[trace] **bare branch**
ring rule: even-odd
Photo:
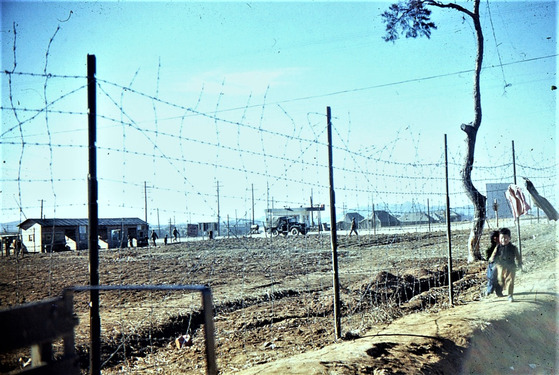
[[[424,3],[426,5],[435,6],[441,8],[451,8],[466,14],[473,18],[475,17],[474,13],[467,9],[455,3],[444,3],[437,1],[429,0],[425,0]]]

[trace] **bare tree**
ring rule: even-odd
[[[482,66],[484,42],[479,13],[480,0],[473,0],[473,11],[455,3],[446,3],[430,0],[408,0],[396,4],[392,4],[389,9],[382,14],[383,21],[386,25],[386,35],[382,38],[386,41],[395,42],[402,33],[407,38],[414,38],[424,36],[430,38],[432,28],[436,30],[436,26],[430,19],[431,12],[430,7],[449,8],[457,11],[469,17],[472,21],[475,29],[477,50],[475,64],[473,92],[474,106],[474,118],[472,122],[461,125],[461,129],[466,133],[466,153],[461,172],[463,184],[467,195],[474,205],[474,218],[468,242],[469,257],[468,262],[481,259],[481,255],[479,247],[486,217],[486,197],[479,192],[473,184],[471,177],[474,161],[474,156],[477,133],[482,121],[482,114],[480,84],[480,74]]]

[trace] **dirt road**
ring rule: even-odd
[[[556,374],[559,368],[558,357],[557,296],[557,271],[559,264],[556,259],[540,269],[518,275],[515,293],[515,302],[511,303],[505,298],[499,298],[493,295],[480,301],[433,313],[421,313],[404,316],[390,324],[379,326],[362,337],[349,341],[341,341],[317,351],[308,352],[286,359],[250,368],[241,374],[461,374]]]

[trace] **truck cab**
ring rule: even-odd
[[[305,223],[299,223],[296,217],[285,216],[281,216],[274,219],[271,226],[266,230],[274,236],[278,236],[281,234],[285,236],[289,234],[296,235],[300,234],[305,235],[307,232],[307,228]]]

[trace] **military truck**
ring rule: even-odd
[[[285,236],[289,234],[296,235],[303,234],[304,236],[307,232],[307,228],[305,223],[300,223],[295,217],[281,216],[274,219],[270,227],[266,228],[267,232],[274,236],[278,236],[281,234]]]

